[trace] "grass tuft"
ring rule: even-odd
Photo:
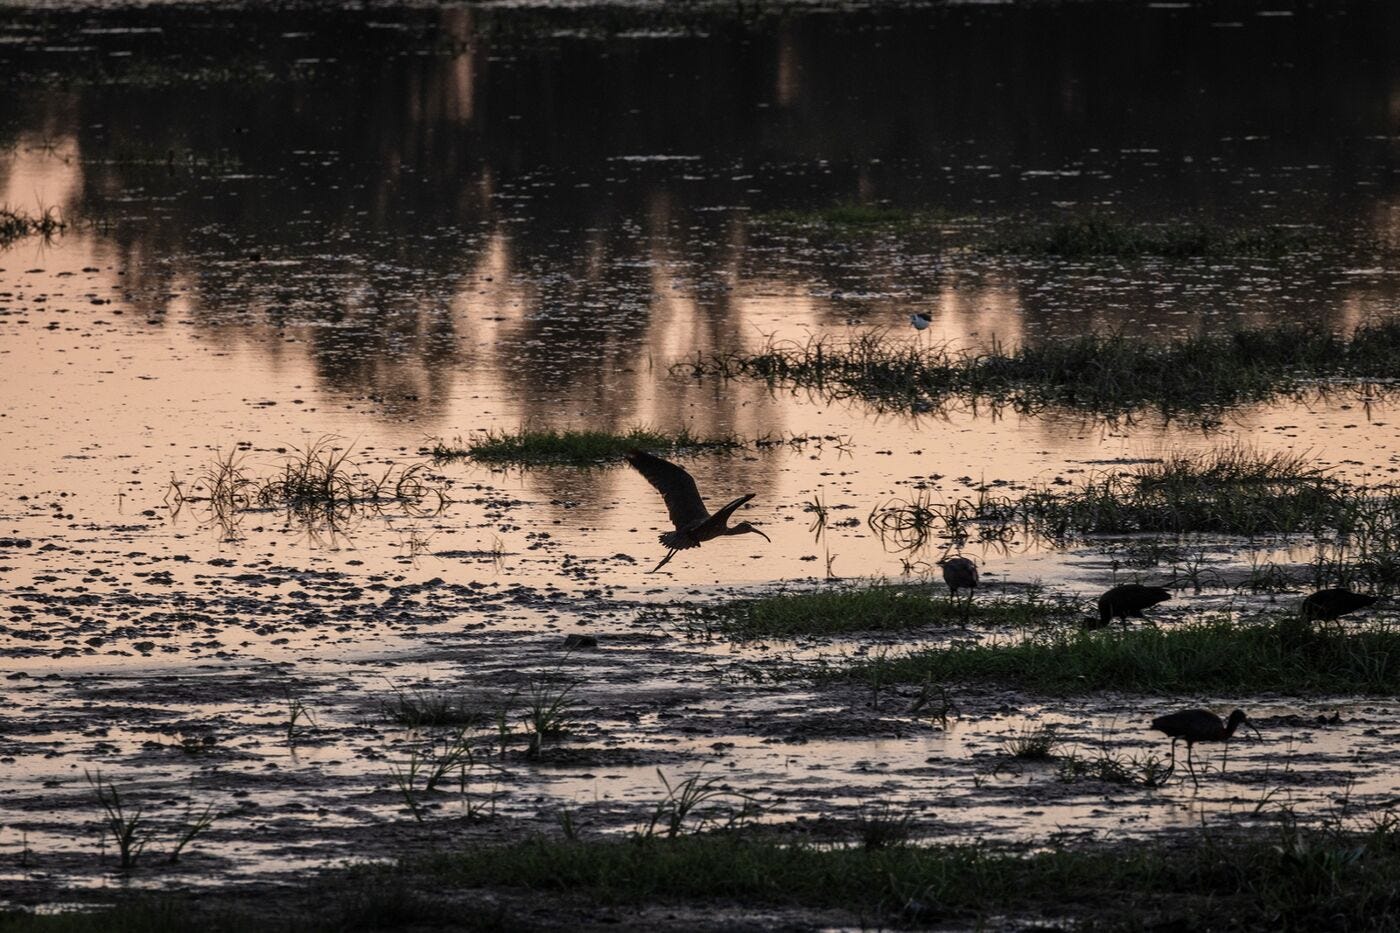
[[[691,603],[643,612],[643,616],[694,637],[724,637],[740,640],[810,636],[835,636],[863,632],[901,632],[919,628],[973,624],[1027,628],[1074,616],[1069,605],[1040,599],[978,598],[968,610],[965,600],[927,597],[927,588],[885,585],[855,588],[828,589],[806,592],[780,592],[755,598],[718,603]]]
[[[1168,417],[1204,414],[1318,388],[1320,383],[1352,383],[1400,379],[1400,320],[1362,325],[1345,336],[1316,325],[1281,325],[1159,342],[1112,333],[1058,339],[1009,350],[997,344],[978,350],[955,350],[945,346],[926,346],[880,333],[868,333],[846,340],[813,337],[805,342],[771,341],[756,351],[714,353],[677,364],[676,369],[697,377],[748,378],[815,391],[831,399],[859,399],[883,410],[931,411],[963,398],[1028,414],[1056,407],[1114,418],[1153,409]]]
[[[22,210],[0,205],[0,247],[7,246],[23,238],[36,235],[48,240],[63,232],[68,226],[55,207],[44,207],[38,215],[30,214]]]
[[[429,451],[435,461],[444,462],[461,459],[472,459],[480,462],[535,465],[542,464],[587,464],[621,459],[632,449],[666,452],[709,450],[727,451],[742,448],[744,443],[734,436],[696,437],[686,429],[670,435],[637,425],[623,433],[522,429],[516,432],[489,432],[468,442],[458,441],[454,446],[438,438]]]

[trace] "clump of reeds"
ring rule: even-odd
[[[735,436],[698,437],[685,428],[673,434],[637,426],[620,433],[588,430],[564,430],[523,428],[514,432],[489,432],[472,439],[451,444],[438,439],[429,452],[436,461],[467,459],[490,463],[535,464],[582,464],[620,460],[633,449],[663,452],[698,450],[735,450],[745,445]]]
[[[172,478],[165,497],[173,515],[190,505],[203,508],[202,517],[232,533],[238,526],[244,513],[257,510],[283,511],[288,519],[310,528],[325,527],[335,530],[357,516],[376,513],[393,506],[412,516],[438,515],[450,502],[443,484],[428,473],[426,464],[392,465],[372,474],[351,461],[352,447],[337,447],[338,438],[326,436],[301,448],[293,447],[269,476],[253,474],[238,452],[219,453],[191,483]]]
[[[1068,409],[1106,417],[1119,417],[1150,409],[1169,417],[1215,413],[1240,405],[1321,388],[1321,383],[1359,383],[1400,378],[1400,320],[1363,325],[1347,336],[1313,325],[1281,325],[1160,342],[1111,333],[1056,339],[1008,350],[997,344],[975,351],[917,344],[881,333],[867,333],[844,341],[820,336],[803,342],[772,340],[756,351],[714,353],[676,364],[676,369],[697,377],[750,378],[817,392],[828,399],[858,399],[883,410],[932,411],[961,398],[1032,414],[1048,408]]]
[[[31,214],[23,210],[0,205],[0,246],[6,246],[20,239],[31,236],[41,236],[47,240],[64,231],[68,225],[54,206],[43,207],[38,214]]]
[[[1199,453],[1177,454],[1128,469],[1093,474],[1077,484],[1046,484],[1013,497],[981,490],[974,496],[940,504],[927,495],[877,505],[867,523],[888,547],[912,551],[936,538],[962,540],[973,535],[987,541],[1004,541],[1022,531],[1059,544],[1091,534],[1220,534],[1244,536],[1312,534],[1351,543],[1347,556],[1373,583],[1400,582],[1400,487],[1359,487],[1315,466],[1306,454],[1256,452],[1239,446]]]

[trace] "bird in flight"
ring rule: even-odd
[[[670,550],[651,572],[655,572],[671,560],[679,550],[697,547],[704,542],[718,537],[750,533],[758,534],[771,541],[766,534],[746,521],[729,527],[728,520],[737,509],[753,498],[754,494],[746,494],[730,502],[712,514],[708,510],[692,476],[684,468],[638,449],[627,453],[627,461],[662,495],[675,530],[661,534],[658,540]]]

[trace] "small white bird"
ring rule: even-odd
[[[918,331],[922,331],[929,327],[931,323],[931,316],[922,312],[916,312],[911,314],[910,321],[911,325]]]

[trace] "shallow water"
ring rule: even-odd
[[[907,715],[909,702],[751,686],[733,669],[787,649],[698,644],[636,627],[641,604],[767,585],[927,571],[943,542],[909,555],[882,544],[864,519],[888,500],[1050,482],[1165,453],[1240,444],[1302,453],[1356,481],[1389,482],[1399,468],[1391,402],[1340,395],[1243,408],[1212,427],[965,410],[904,416],[739,381],[695,380],[671,369],[686,358],[780,341],[884,331],[893,339],[983,347],[1104,329],[1158,338],[1289,320],[1350,327],[1395,313],[1400,70],[1385,44],[1398,13],[1381,3],[1280,8],[1079,3],[918,8],[823,4],[738,18],[727,8],[501,6],[354,10],[4,8],[0,24],[0,202],[33,211],[54,205],[71,224],[57,239],[24,238],[0,253],[0,642],[9,712],[0,722],[3,879],[26,901],[104,881],[95,804],[83,770],[96,769],[169,815],[187,796],[224,814],[167,881],[260,876],[428,843],[389,779],[412,741],[378,711],[394,685],[418,679],[504,697],[541,672],[570,671],[590,717],[540,765],[514,758],[475,779],[495,786],[497,814],[549,826],[562,802],[607,831],[634,827],[671,780],[700,768],[767,802],[768,819],[849,815],[874,796],[914,808],[927,838],[1041,838],[1063,829],[1113,834],[1252,817],[1261,797],[1319,814],[1354,780],[1350,805],[1382,808],[1393,798],[1389,707],[1341,698],[1099,697],[1052,711],[1027,698],[974,693],[947,732]],[[620,429],[635,425],[801,441],[686,461],[711,499],[756,492],[745,513],[772,537],[715,542],[649,576],[664,515],[654,491],[628,469],[431,467],[453,502],[437,515],[387,510],[331,531],[253,512],[233,532],[169,507],[170,480],[188,483],[220,452],[238,451],[255,474],[275,471],[284,450],[335,435],[371,473],[420,462],[430,441],[522,426]],[[1060,783],[1046,768],[998,769],[1000,743],[1027,722],[1060,722],[1075,742],[1163,752],[1144,722],[1167,703],[1250,704],[1267,739],[1233,746],[1226,776],[1152,792]],[[1278,259],[1027,260],[966,250],[966,238],[1088,211],[1135,219],[1301,227],[1319,246]],[[1082,596],[1127,573],[1097,546],[1064,551],[1021,540],[1004,549],[970,546],[992,588],[1041,581]],[[933,229],[818,233],[764,217],[851,202],[899,205],[941,218]],[[1168,614],[1252,600],[1225,587],[1250,560],[1240,541],[1191,541],[1217,575]],[[318,726],[298,743],[285,741],[288,696],[303,697]],[[1257,542],[1264,558],[1307,562],[1311,542]],[[561,656],[563,632],[600,633],[603,651]],[[805,506],[819,495],[832,512],[821,536]],[[1325,729],[1296,724],[1340,708],[1345,722]],[[187,735],[214,735],[214,750],[176,748]],[[933,315],[925,333],[907,327],[913,310]]]

